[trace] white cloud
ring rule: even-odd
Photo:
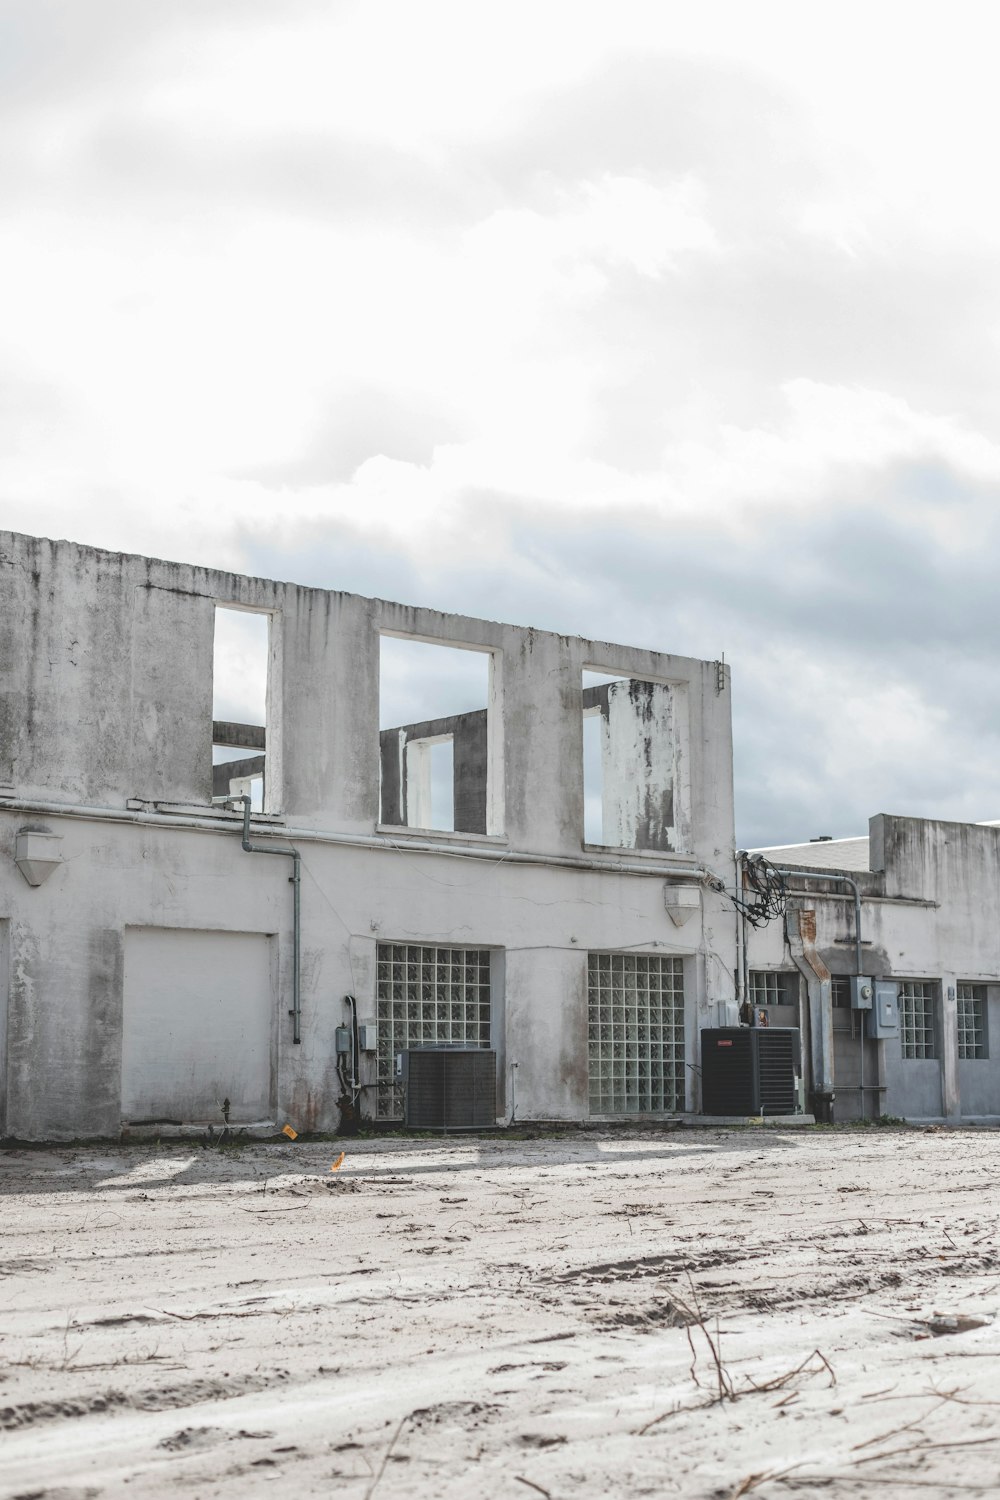
[[[996,399],[1000,210],[988,191],[1000,118],[984,5],[953,6],[946,26],[911,7],[712,1],[682,10],[648,0],[513,2],[494,13],[460,0],[329,5],[308,0],[185,0],[136,23],[128,6],[23,0],[0,166],[9,211],[0,245],[0,524],[196,561],[282,572],[300,539],[329,544],[331,586],[369,586],[380,555],[432,603],[484,580],[470,606],[496,614],[489,588],[523,616],[564,608],[582,628],[706,652],[736,637],[735,670],[783,726],[782,783],[797,809],[821,782],[857,825],[892,783],[895,746],[916,746],[907,796],[943,797],[948,764],[964,768],[950,805],[991,812],[993,720],[974,738],[963,728],[962,697],[929,691],[909,658],[875,700],[856,690],[868,667],[857,639],[842,660],[808,619],[809,596],[834,608],[844,582],[830,544],[830,518],[881,517],[879,589],[906,565],[935,599],[931,564],[977,566],[1000,482],[1000,411]],[[729,548],[775,570],[794,537],[794,590],[773,621],[744,593]],[[629,593],[630,574],[666,538],[704,584],[703,598],[665,574],[660,608]],[[951,653],[939,672],[967,696],[961,629],[940,617],[927,647]],[[761,817],[781,807],[756,785]],[[845,704],[833,722],[810,704]],[[793,662],[788,632],[809,640]],[[953,574],[944,597],[960,616]]]

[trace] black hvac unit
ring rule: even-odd
[[[403,1053],[403,1075],[405,1087],[405,1123],[409,1128],[451,1130],[495,1127],[496,1123],[496,1052],[484,1049],[444,1047],[413,1049]]]
[[[737,1027],[702,1030],[701,1035],[702,1082],[702,1113],[717,1116],[789,1115],[798,1111],[797,1075],[801,1072],[800,1031],[796,1028],[760,1027]]]

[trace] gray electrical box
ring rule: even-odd
[[[363,1052],[377,1052],[377,1026],[372,1023],[362,1023],[358,1028],[359,1050]]]
[[[867,1017],[866,1026],[868,1036],[879,1039],[897,1035],[899,1027],[898,1008],[898,985],[893,981],[874,981],[874,1004]]]
[[[335,1050],[337,1055],[348,1055],[351,1051],[351,1031],[349,1027],[345,1026],[335,1028]]]
[[[874,980],[865,976],[850,976],[851,1010],[871,1010],[873,1005]]]

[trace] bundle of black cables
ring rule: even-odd
[[[733,897],[734,903],[753,927],[760,928],[772,919],[782,916],[785,910],[786,890],[784,880],[773,865],[761,855],[753,856],[742,852],[740,856],[743,873],[743,891],[749,895]]]

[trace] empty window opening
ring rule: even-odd
[[[380,823],[397,826],[478,834],[501,832],[497,787],[503,785],[491,701],[495,694],[493,653],[470,648],[452,647],[382,635],[380,655]]]
[[[448,735],[406,740],[405,745],[405,775],[407,790],[407,804],[414,826],[454,832],[454,736]]]
[[[773,1006],[797,1006],[799,997],[799,979],[796,971],[751,971],[749,975],[749,1001],[754,1007]]]
[[[683,962],[678,958],[630,954],[592,953],[588,955],[589,1084],[591,1114],[624,1114],[683,1111],[685,1107],[685,1046]]]
[[[858,1036],[858,1016],[863,1017],[864,1013],[853,1010],[851,1006],[851,981],[849,976],[834,975],[831,982],[832,1028],[834,1032],[848,1034],[852,1037]],[[864,1023],[862,1018],[861,1027]]]
[[[958,1056],[960,1060],[985,1060],[988,1056],[986,1030],[986,985],[963,982],[957,985]]]
[[[936,983],[928,981],[907,981],[900,984],[898,1004],[902,1058],[912,1060],[933,1059],[937,1056],[935,1012]]]
[[[377,949],[377,1065],[376,1116],[380,1119],[402,1119],[404,1112],[403,1088],[395,1070],[398,1054],[413,1047],[446,1045],[489,1048],[491,1043],[491,954],[489,949],[456,948],[379,942]]]
[[[216,606],[213,666],[213,797],[250,795],[252,809],[259,812],[265,807],[268,667],[270,643],[270,616],[266,613]]]
[[[679,851],[684,843],[678,831],[676,765],[678,689],[669,685],[587,670],[583,672],[584,842],[618,848]]]

